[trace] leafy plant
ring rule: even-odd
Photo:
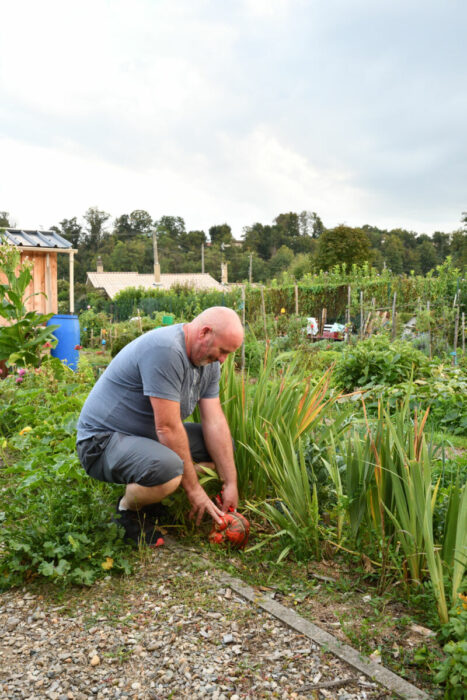
[[[445,685],[445,698],[453,699],[464,698],[467,685],[467,595],[459,594],[456,604],[450,612],[448,623],[443,625],[440,635],[442,639],[449,640],[443,647],[445,658],[438,666],[434,682]]]
[[[268,478],[264,471],[258,468],[247,446],[260,449],[263,443],[258,441],[258,435],[268,438],[272,425],[278,432],[285,428],[285,420],[294,444],[297,443],[299,437],[307,435],[318,420],[323,418],[325,409],[333,401],[326,398],[329,382],[329,372],[324,374],[317,382],[312,381],[306,374],[300,362],[300,355],[292,353],[282,354],[276,352],[268,345],[260,373],[256,381],[250,382],[247,374],[235,372],[234,360],[231,355],[224,364],[221,379],[220,393],[224,411],[236,444],[235,458],[238,474],[239,490],[243,497],[267,498],[269,488]]]
[[[76,374],[55,358],[48,358],[40,368],[26,373],[19,385],[11,375],[2,382],[2,403],[0,407],[0,421],[4,444],[14,459],[13,464],[6,464],[0,472],[6,504],[0,535],[0,587],[4,588],[38,576],[44,577],[56,583],[77,583],[89,585],[97,578],[113,571],[129,571],[127,546],[122,540],[120,530],[111,523],[110,515],[116,496],[114,487],[91,480],[80,466],[75,452],[76,424],[81,407],[94,380],[92,370],[82,361]]]
[[[416,379],[429,375],[429,364],[427,358],[413,347],[410,343],[402,341],[391,343],[386,336],[376,336],[350,346],[346,347],[337,361],[334,373],[334,382],[346,391],[352,391],[357,387],[370,387],[381,384],[390,385],[398,384],[411,378]]]
[[[286,543],[279,556],[279,561],[285,557],[292,551],[298,559],[311,553],[319,557],[319,535],[318,531],[319,515],[316,484],[311,486],[306,466],[302,441],[295,442],[293,435],[285,424],[277,430],[270,425],[268,437],[258,432],[257,436],[256,447],[246,446],[258,467],[264,471],[271,485],[272,497],[258,505],[250,504],[250,508],[258,515],[265,516],[276,531],[276,536],[285,539]]]
[[[15,364],[22,367],[29,365],[37,367],[41,361],[41,351],[45,343],[56,344],[52,332],[57,329],[58,325],[43,326],[54,314],[40,314],[35,311],[27,311],[26,306],[27,300],[36,294],[25,295],[32,278],[31,265],[25,262],[20,263],[20,253],[15,249],[0,242],[0,266],[7,281],[0,283],[0,316],[6,320],[7,325],[0,327],[0,360],[4,360],[10,365]]]

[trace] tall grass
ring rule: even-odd
[[[240,495],[245,498],[265,499],[270,493],[270,482],[268,472],[260,466],[266,463],[265,455],[269,453],[268,439],[274,435],[274,443],[278,446],[284,444],[281,435],[285,435],[295,447],[300,437],[305,436],[322,417],[331,400],[326,398],[330,377],[329,370],[316,383],[309,378],[300,363],[299,353],[278,354],[268,346],[257,380],[250,380],[247,374],[236,372],[232,356],[225,362],[222,373],[220,392],[223,409],[236,442],[236,460]]]
[[[435,453],[426,441],[424,432],[428,410],[419,421],[417,413],[410,416],[408,398],[392,415],[380,404],[377,418],[371,425],[365,416],[365,431],[352,429],[329,455],[329,472],[341,501],[346,507],[350,535],[355,541],[365,525],[367,537],[376,534],[373,545],[380,548],[380,559],[384,568],[390,546],[393,553],[400,549],[404,557],[403,567],[407,572],[407,581],[411,587],[417,587],[428,578],[431,582],[441,622],[447,622],[449,602],[454,605],[461,588],[467,566],[467,487],[456,482],[451,489],[443,532],[437,541],[433,522],[435,512],[439,505],[439,480],[433,483],[432,476]],[[340,453],[344,464],[339,471],[336,466]],[[446,589],[447,584],[450,588],[450,594]]]

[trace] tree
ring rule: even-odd
[[[117,218],[114,223],[114,232],[118,237],[123,236],[132,236],[136,235],[151,236],[152,234],[153,222],[151,217],[147,211],[143,210],[135,210],[128,215],[124,214]]]
[[[436,251],[438,258],[438,263],[442,263],[449,254],[450,238],[449,234],[437,231],[432,235],[432,241]]]
[[[231,228],[228,224],[225,223],[221,225],[217,225],[210,227],[209,232],[210,239],[213,244],[219,244],[223,243],[228,244],[232,241],[233,238]]]
[[[258,222],[248,227],[244,227],[243,232],[244,246],[246,250],[255,252],[264,260],[268,260],[271,254],[272,226],[262,224]]]
[[[50,230],[54,231],[71,243],[74,247],[79,245],[77,243],[83,242],[84,236],[83,228],[77,221],[77,217],[73,217],[70,219],[64,219],[60,221],[58,226],[52,226]]]
[[[86,212],[83,217],[87,223],[87,229],[85,232],[85,246],[96,252],[99,245],[103,239],[106,233],[105,224],[110,217],[110,214],[98,209],[97,207],[90,207]]]
[[[14,224],[10,222],[10,216],[9,212],[5,211],[0,211],[0,228],[4,227],[5,228],[13,228]]]
[[[152,240],[145,237],[139,236],[127,241],[118,240],[108,258],[103,256],[104,269],[110,269],[116,271],[132,271],[142,273],[149,273],[153,271],[153,255]]]
[[[325,229],[322,221],[316,212],[302,211],[299,216],[299,225],[301,238],[308,236],[316,240],[323,233]]]
[[[207,241],[207,237],[204,231],[200,230],[193,230],[188,232],[186,237],[187,244],[191,250],[195,249],[200,250],[202,244],[205,244]]]
[[[384,260],[388,268],[395,274],[402,274],[404,267],[404,257],[405,251],[403,243],[400,237],[396,234],[391,232],[384,237],[383,246],[383,254]]]
[[[417,254],[419,259],[420,265],[420,270],[422,274],[427,274],[431,269],[435,268],[438,261],[437,253],[432,241],[428,239],[421,242],[417,249]]]
[[[292,262],[294,258],[294,254],[292,250],[285,246],[281,246],[277,252],[271,257],[270,262],[270,267],[271,275],[275,278],[279,276],[281,272],[283,272],[288,269]]]
[[[370,259],[370,246],[368,235],[360,228],[352,228],[345,225],[340,225],[332,229],[328,229],[324,231],[318,240],[318,248],[314,266],[318,270],[330,270],[334,265],[346,263],[349,267],[356,262],[359,266]]]
[[[464,230],[459,230],[452,233],[450,250],[454,266],[464,270],[467,268],[467,228]]]

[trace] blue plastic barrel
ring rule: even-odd
[[[78,370],[79,350],[75,347],[80,344],[80,329],[78,317],[75,315],[54,315],[49,320],[46,325],[58,325],[59,327],[53,333],[58,342],[56,346],[51,351],[51,355],[59,359],[74,371]]]

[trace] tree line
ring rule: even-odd
[[[270,224],[256,223],[244,227],[241,240],[235,240],[230,226],[226,223],[211,226],[208,231],[187,229],[183,217],[166,215],[154,220],[146,210],[136,210],[118,217],[112,222],[109,214],[97,207],[90,207],[80,220],[75,216],[50,227],[79,250],[75,258],[75,281],[84,284],[88,271],[96,270],[97,260],[100,256],[105,271],[132,271],[150,274],[153,270],[153,232],[156,232],[161,273],[202,272],[202,267],[216,279],[220,279],[221,262],[228,263],[228,282],[252,281],[266,283],[287,273],[299,281],[306,273],[330,270],[337,264],[369,264],[380,270],[387,268],[395,274],[426,274],[450,256],[454,265],[464,271],[467,266],[467,211],[462,214],[459,229],[449,233],[437,231],[430,236],[399,228],[387,230],[366,224],[358,228],[343,224],[327,229],[318,214],[310,211],[281,213]],[[59,256],[59,278],[68,278],[67,261]],[[8,212],[0,212],[0,226],[13,227]]]

